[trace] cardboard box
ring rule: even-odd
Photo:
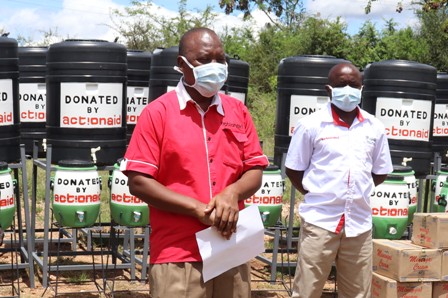
[[[373,271],[371,290],[371,297],[374,298],[396,298],[397,296],[397,282],[394,280],[387,277],[385,277],[374,272]]]
[[[413,222],[413,227],[411,240],[415,244],[430,248],[448,248],[448,213],[414,213]]]
[[[441,277],[442,257],[442,251],[439,249],[431,249],[413,244],[409,241],[403,240],[373,239],[373,271],[384,276],[388,277],[400,282],[440,281]]]
[[[444,250],[442,254],[442,263],[441,276],[441,280],[444,281],[448,281],[448,250]]]
[[[432,298],[448,298],[448,282],[434,282],[433,285],[433,291]]]
[[[418,298],[426,298],[431,297],[432,293],[432,282],[410,282],[402,283],[381,275],[374,273],[373,272],[371,298],[405,298],[409,297]]]

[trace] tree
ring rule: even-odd
[[[161,16],[157,14],[151,1],[132,1],[131,6],[124,9],[124,11],[116,10],[112,11],[111,19],[113,23],[112,27],[120,36],[126,40],[127,47],[133,49],[152,51],[158,48],[164,48],[177,45],[182,35],[191,28],[203,26],[212,28],[213,21],[215,17],[209,5],[204,11],[195,14],[186,10],[186,0],[179,0],[178,14],[172,17]]]
[[[446,10],[427,11],[421,11],[417,14],[421,23],[420,36],[428,46],[427,55],[422,63],[430,64],[435,67],[440,71],[448,71],[448,54],[446,50],[448,47],[448,18]]]
[[[304,17],[304,13],[303,2],[300,0],[220,0],[219,3],[220,8],[224,8],[226,14],[230,14],[236,10],[243,11],[245,18],[249,18],[252,12],[256,7],[262,11],[270,18],[271,22],[277,26],[285,26],[290,27],[303,21]],[[277,18],[275,19],[271,16],[273,15]]]
[[[448,0],[423,0],[419,1],[412,1],[412,4],[415,4],[421,6],[421,9],[426,12],[431,11],[442,10],[446,10],[448,6]],[[371,10],[373,2],[377,1],[379,0],[368,0],[365,9],[365,13],[367,14],[371,12]],[[402,1],[397,1],[396,11],[399,13],[403,11],[404,6]]]
[[[347,51],[347,58],[362,69],[372,62],[387,60],[407,60],[421,62],[425,59],[428,48],[426,42],[415,32],[409,27],[398,30],[395,28],[396,24],[391,20],[386,21],[383,31],[377,30],[374,24],[369,21],[365,22],[357,34],[352,37],[350,41],[351,43]]]

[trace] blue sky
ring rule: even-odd
[[[10,37],[15,38],[19,35],[30,38],[35,41],[42,40],[44,31],[48,33],[49,29],[56,30],[60,36],[75,38],[92,38],[112,40],[116,37],[116,33],[110,29],[111,22],[109,14],[110,9],[122,9],[131,4],[131,0],[47,0],[43,1],[29,0],[0,0],[2,11],[0,15],[0,29],[10,33]],[[395,12],[395,6],[399,0],[378,0],[373,3],[372,14],[364,15],[364,8],[367,0],[305,0],[305,8],[308,14],[333,19],[340,16],[348,25],[348,33],[356,33],[362,23],[369,19],[381,29],[384,25],[386,20],[393,18],[400,26],[410,25],[415,27],[416,21],[411,7],[407,6],[403,13],[399,14]],[[242,15],[239,11],[227,17],[219,7],[219,0],[187,0],[187,9],[192,11],[203,10],[207,4],[213,6],[215,12],[219,15],[214,29],[218,31],[221,26],[237,26],[241,23]],[[178,0],[152,0],[157,7],[157,13],[169,16],[174,16],[178,9]],[[269,19],[261,12],[254,12],[256,21],[255,26],[262,26]],[[412,0],[405,0],[404,3],[408,3]]]

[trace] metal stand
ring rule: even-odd
[[[32,243],[33,235],[30,228],[30,223],[29,200],[28,194],[27,171],[26,167],[25,144],[20,144],[20,154],[21,158],[19,163],[10,164],[9,166],[13,171],[15,180],[17,181],[17,185],[15,189],[16,213],[14,221],[17,222],[16,229],[13,224],[13,228],[10,232],[14,235],[10,241],[5,239],[4,244],[5,246],[9,245],[9,248],[0,248],[1,252],[9,251],[13,254],[15,251],[17,263],[13,264],[4,264],[0,265],[0,270],[10,270],[29,269],[29,279],[30,287],[34,289],[34,270],[33,259],[31,254],[32,250]],[[22,207],[24,212],[26,239],[24,239],[23,223],[22,218]],[[20,185],[19,181],[22,181],[23,199],[23,207],[20,198]],[[21,180],[19,177],[19,168],[21,171]],[[18,235],[18,242],[15,238],[16,232]],[[20,255],[20,263],[18,260],[18,255]],[[7,233],[10,231],[4,231]]]
[[[134,255],[134,259],[136,263],[142,265],[141,276],[141,280],[144,281],[147,279],[148,261],[150,247],[149,246],[149,239],[151,230],[149,225],[144,227],[144,234],[134,234],[131,228],[129,233],[125,233],[124,237],[123,246],[123,254],[128,255],[126,256]],[[135,238],[139,238],[143,239],[143,250],[140,252],[135,249]],[[141,258],[137,257],[138,254],[141,254],[143,256]]]
[[[129,269],[136,266],[129,261],[118,264],[116,262],[117,259],[124,260],[117,255],[117,250],[113,248],[106,251],[101,250],[100,252],[74,250],[69,252],[50,251],[50,237],[53,230],[49,228],[52,219],[51,208],[51,193],[50,195],[51,185],[51,171],[56,170],[51,166],[52,148],[50,144],[47,147],[45,163],[37,159],[33,161],[36,171],[37,172],[37,168],[41,168],[45,170],[45,194],[44,217],[44,227],[43,231],[44,235],[42,251],[33,251],[33,257],[42,270],[42,284],[45,288],[49,286],[49,273],[52,272],[82,270],[94,270],[98,269],[107,270],[108,262],[99,264],[94,262],[91,264],[64,264],[50,265],[49,257],[54,255],[63,256],[73,256],[91,254],[98,254],[112,256],[112,260],[114,263],[114,269]],[[36,207],[37,173],[33,174],[33,216],[36,216]],[[66,235],[68,235],[72,244],[72,248],[76,248],[76,231],[70,235],[61,227],[57,230],[59,233],[59,237]],[[101,223],[99,227],[90,227],[89,233],[94,231],[96,229],[101,228]],[[35,217],[33,223],[33,233],[35,228]],[[111,234],[113,229],[111,227]],[[58,240],[62,241],[63,239]]]
[[[279,268],[281,271],[281,282],[287,290],[288,288],[285,283],[284,276],[284,269],[287,269],[289,277],[291,274],[291,269],[296,267],[297,262],[290,262],[289,255],[298,251],[293,245],[293,241],[298,241],[298,237],[293,237],[294,231],[298,231],[299,227],[294,227],[295,201],[295,188],[291,186],[290,205],[290,211],[287,225],[285,226],[280,222],[275,226],[266,228],[264,234],[273,237],[273,249],[265,249],[265,253],[271,253],[273,257],[269,258],[263,255],[259,255],[255,258],[270,266],[270,279],[269,281],[271,285],[278,283],[277,278],[277,272]],[[286,157],[286,153],[283,153],[280,169],[282,178],[285,179],[285,168],[284,166]],[[286,262],[284,262],[284,254],[286,254]],[[286,247],[281,247],[281,244],[286,244]],[[291,279],[290,282],[289,289],[291,289]],[[280,262],[278,259],[280,253]]]
[[[111,227],[111,233],[108,235],[103,235],[103,237],[110,237],[111,241],[110,241],[114,255],[123,262],[130,263],[130,274],[132,280],[136,279],[136,264],[142,265],[141,278],[142,281],[146,280],[147,274],[149,250],[149,239],[150,229],[149,225],[144,227],[144,234],[135,235],[135,227],[131,227],[116,225],[112,222]],[[95,229],[89,228],[85,228],[80,230],[87,238],[87,249],[91,249],[92,245],[92,240],[99,237],[100,235]],[[136,257],[137,251],[135,247],[135,240],[138,238],[143,238],[144,244],[143,249],[141,252],[142,258]],[[123,239],[123,250],[121,254],[117,249],[118,243],[118,239]]]
[[[278,226],[267,228],[265,230],[265,235],[274,237],[273,242],[273,249],[266,249],[264,253],[272,253],[272,257],[268,258],[262,255],[259,255],[255,258],[271,266],[270,279],[270,283],[274,285],[277,281],[277,270],[280,269],[281,271],[282,278],[281,282],[284,283],[283,274],[283,269],[286,268],[288,269],[288,274],[291,275],[291,268],[296,268],[296,262],[289,262],[289,255],[292,249],[284,248],[280,248],[281,240],[288,238],[283,235],[288,231],[283,225],[276,225]],[[287,260],[285,264],[284,260],[284,253],[286,253]],[[280,261],[277,260],[280,252]]]

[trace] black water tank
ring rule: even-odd
[[[43,149],[42,143],[46,136],[46,63],[47,47],[18,47],[19,69],[19,91],[20,113],[20,131],[21,143],[25,145],[25,153],[31,155],[33,150],[33,141],[37,140],[39,145],[38,152],[39,157],[43,157],[45,153]]]
[[[117,159],[123,156],[126,148],[126,89],[127,67],[127,51],[125,46],[101,40],[94,40],[70,39],[62,42],[50,45],[47,56],[47,143],[52,145],[53,149],[52,161],[56,163],[60,160],[70,159],[91,160],[100,165],[113,165]]]
[[[20,158],[20,134],[19,127],[20,123],[19,106],[19,80],[18,57],[18,44],[16,40],[3,35],[4,36],[0,36],[0,156],[3,162],[17,162]]]
[[[308,55],[285,58],[281,60],[278,69],[277,96],[277,101],[274,156],[274,164],[281,166],[283,154],[287,152],[294,127],[299,119],[325,106],[329,99],[325,86],[328,82],[328,71],[335,65],[343,62],[350,63],[349,61],[331,56]]]
[[[127,142],[128,144],[140,114],[143,109],[149,102],[149,84],[151,60],[152,54],[148,52],[136,50],[128,50],[127,53],[127,114],[126,118],[127,128]]]
[[[237,55],[233,57],[228,57],[227,61],[228,65],[228,78],[223,89],[227,94],[240,100],[245,104],[247,99],[249,80],[249,70],[250,68],[248,63],[241,60]]]
[[[155,99],[176,87],[179,81],[182,76],[182,74],[172,68],[177,65],[177,59],[179,50],[178,46],[171,47],[160,50],[153,53],[151,61],[150,76],[150,81],[149,100],[151,101]]]
[[[436,97],[433,118],[433,152],[437,152],[441,154],[442,159],[446,162],[447,158],[448,140],[448,73],[438,73],[437,78]]]
[[[407,164],[413,168],[417,178],[426,175],[430,172],[430,163],[432,159],[432,117],[434,110],[436,83],[436,69],[432,66],[411,61],[401,60],[388,60],[371,63],[364,75],[362,107],[367,111],[376,116],[386,127],[393,164]]]

